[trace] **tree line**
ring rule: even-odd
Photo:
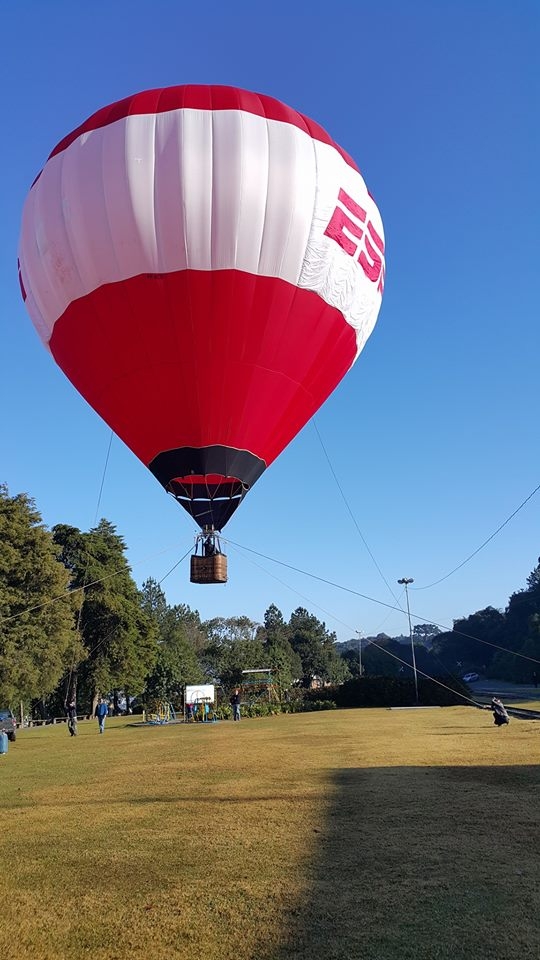
[[[313,675],[323,682],[341,683],[350,674],[336,647],[336,635],[304,608],[298,607],[287,622],[274,604],[267,609],[262,625],[245,616],[201,620],[199,613],[185,604],[169,605],[159,583],[150,577],[139,590],[130,572],[124,539],[106,518],[87,533],[63,523],[47,529],[33,500],[24,492],[11,497],[6,486],[0,486],[0,706],[22,705],[35,716],[62,716],[67,702],[75,697],[80,714],[92,712],[99,696],[112,697],[116,708],[136,697],[144,704],[164,699],[180,706],[184,684],[216,683],[225,694],[242,679],[242,670],[271,667],[278,690],[284,691],[295,684],[308,686]]]
[[[411,647],[383,634],[364,645],[360,655],[357,641],[339,645],[335,633],[304,607],[298,607],[287,621],[274,603],[266,610],[262,624],[241,616],[202,621],[199,612],[184,604],[170,605],[159,583],[151,577],[139,588],[133,579],[126,556],[126,543],[106,518],[86,532],[62,523],[48,530],[32,498],[26,492],[11,496],[6,486],[0,484],[0,707],[23,705],[25,711],[42,717],[63,715],[66,702],[75,697],[80,713],[91,713],[99,695],[111,696],[117,709],[134,697],[146,705],[162,699],[180,705],[185,684],[216,683],[224,695],[242,679],[242,671],[271,667],[278,692],[309,688],[313,683],[339,685],[360,675],[408,678],[411,670]],[[540,653],[540,559],[523,589],[512,595],[504,613],[491,607],[455,621],[452,631],[444,632],[429,623],[415,626],[415,655],[418,669],[431,676],[446,672],[455,676],[473,670],[516,681],[530,680]],[[532,660],[519,659],[513,653],[521,653]]]

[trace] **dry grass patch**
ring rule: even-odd
[[[81,724],[78,738],[70,739],[64,726],[23,731],[0,765],[0,801],[5,823],[0,841],[3,920],[0,931],[0,956],[6,960],[78,960],[91,955],[95,960],[190,959],[195,952],[207,960],[303,960],[324,955],[328,960],[467,959],[471,953],[497,960],[537,958],[539,766],[540,723],[513,721],[507,729],[494,729],[490,713],[461,708],[417,711],[369,710],[286,716],[233,723],[139,728],[114,720],[101,738],[94,723]]]

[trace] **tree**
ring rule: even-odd
[[[304,608],[299,607],[291,615],[289,626],[290,645],[300,658],[302,669],[302,686],[309,687],[314,680],[331,683],[341,683],[350,676],[346,662],[339,655],[335,646],[336,638],[335,633],[328,631],[325,624],[312,615]]]
[[[159,648],[155,665],[146,682],[144,696],[146,701],[165,700],[172,703],[177,708],[183,705],[183,690],[186,684],[195,684],[204,682],[204,675],[198,660],[193,640],[194,626],[200,622],[198,613],[191,611],[188,606],[180,605],[169,607],[164,594],[157,582],[151,578],[143,584],[142,593],[143,607],[155,621],[159,637]]]
[[[536,594],[540,594],[540,556],[537,564],[533,570],[527,578],[527,583],[528,591]]]
[[[259,632],[259,638],[263,644],[265,665],[270,667],[273,671],[277,685],[281,691],[288,689],[293,683],[302,677],[302,665],[300,657],[293,649],[289,639],[289,629],[280,610],[273,603],[266,611],[264,617],[264,625]]]
[[[73,627],[74,598],[68,593],[69,576],[58,555],[51,533],[45,527],[32,499],[25,492],[11,497],[5,485],[0,485],[0,701],[4,706],[19,701],[42,700],[53,691],[73,657],[82,659],[83,653]]]
[[[217,617],[202,624],[209,640],[203,655],[205,671],[208,677],[216,680],[226,689],[241,683],[243,670],[257,669],[264,665],[264,647],[258,636],[260,625],[245,616],[227,618]]]
[[[500,644],[503,640],[505,617],[499,610],[489,606],[465,618],[454,620],[453,630],[438,634],[433,640],[433,652],[452,674],[476,671],[488,672],[495,652],[494,644]]]
[[[403,665],[401,661],[406,660],[410,662],[411,658],[404,655],[407,648],[396,640],[383,633],[378,635],[373,642],[366,645],[362,652],[362,656],[365,675],[370,677],[379,676],[399,676],[402,671]]]
[[[439,627],[433,624],[423,623],[425,624],[416,624],[413,628],[413,638],[417,643],[429,646],[435,637],[439,635],[442,631]]]
[[[86,533],[65,525],[58,525],[53,530],[54,537],[62,552],[61,556],[70,571],[74,588],[84,588],[76,620],[86,652],[86,659],[78,665],[78,681],[81,686],[80,694],[93,706],[99,695],[123,689],[135,695],[143,690],[145,681],[156,660],[158,630],[152,617],[144,610],[142,597],[132,577],[125,555],[125,543],[112,524],[102,519],[97,527]]]

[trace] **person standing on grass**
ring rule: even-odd
[[[101,697],[95,709],[95,716],[98,720],[99,728],[99,733],[102,734],[104,733],[105,724],[105,720],[108,714],[108,706],[106,701]]]
[[[240,694],[238,689],[236,689],[230,701],[233,708],[233,721],[240,721],[241,717],[240,709],[241,699]]]
[[[76,736],[77,734],[77,716],[76,703],[73,698],[69,703],[66,704],[67,722],[69,732],[71,737]]]

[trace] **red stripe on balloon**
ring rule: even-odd
[[[269,465],[320,407],[353,363],[356,353],[356,335],[339,311],[327,305],[313,292],[299,289],[282,280],[232,271],[182,271],[163,275],[144,275],[104,286],[71,304],[55,325],[49,346],[56,360],[83,397],[147,466],[162,451],[185,447],[205,447],[216,444],[248,451]]]
[[[183,85],[144,91],[102,108],[60,141],[50,154],[49,159],[66,149],[72,142],[85,133],[98,129],[131,115],[155,114],[180,109],[193,109],[214,111],[227,110],[239,110],[269,119],[288,123],[306,132],[314,139],[332,146],[337,150],[349,166],[358,171],[356,163],[329,135],[321,126],[309,118],[271,97],[228,86],[194,85]]]

